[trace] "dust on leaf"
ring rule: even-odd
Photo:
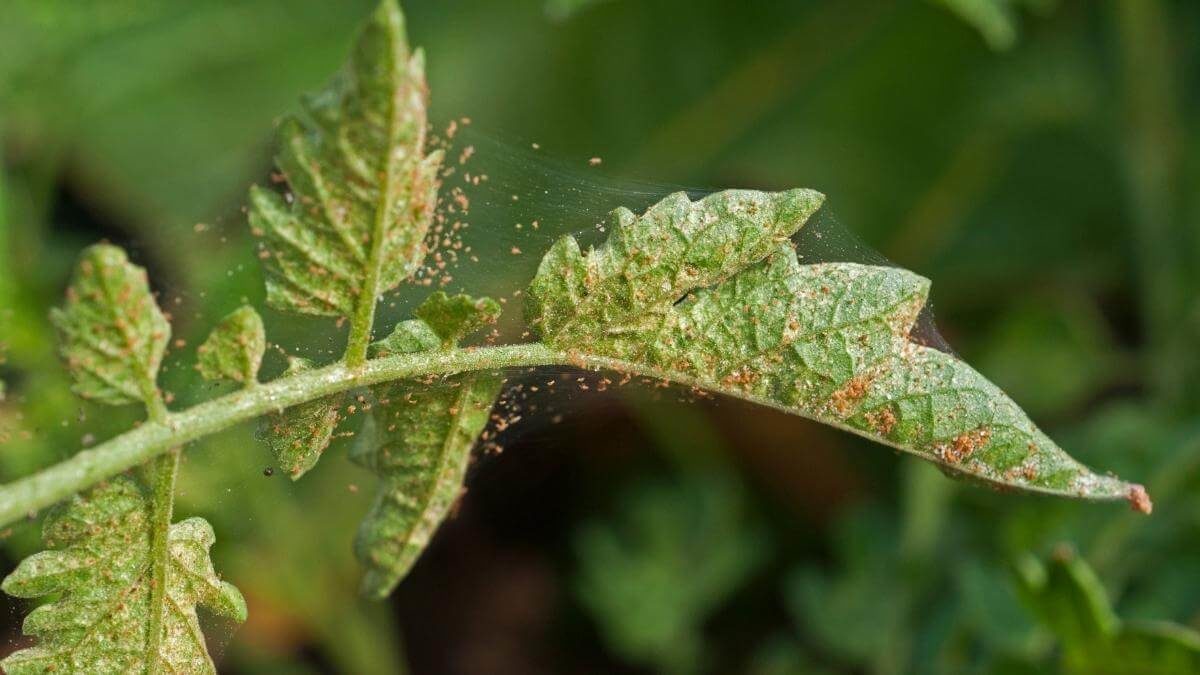
[[[546,254],[529,289],[528,317],[546,342],[566,351],[614,358],[649,366],[667,378],[682,378],[709,389],[764,404],[848,430],[986,482],[1036,491],[1091,498],[1132,498],[1138,487],[1094,473],[1075,461],[1040,431],[1010,398],[958,358],[910,340],[909,333],[928,296],[929,281],[899,268],[843,263],[801,265],[787,239],[821,206],[822,195],[805,189],[776,193],[730,190],[693,202],[682,193],[671,195],[638,216],[623,208],[612,212],[609,240],[585,254],[571,235],[558,240]]]
[[[326,89],[304,100],[308,120],[290,118],[281,125],[277,163],[287,180],[289,191],[285,196],[257,186],[250,191],[252,231],[264,237],[260,257],[265,265],[268,303],[278,309],[316,315],[351,316],[414,273],[425,256],[425,238],[435,209],[441,151],[425,154],[427,93],[422,52],[409,53],[402,14],[394,0],[384,0],[360,33],[347,66]]]
[[[297,480],[315,465],[331,442],[341,417],[339,408],[343,399],[343,394],[334,394],[269,414],[263,420],[260,435],[268,444],[279,466],[292,480]],[[286,376],[312,369],[312,363],[299,357],[290,357]]]
[[[170,326],[150,292],[145,270],[130,263],[121,248],[107,244],[97,244],[86,249],[82,254],[62,307],[52,310],[51,319],[60,336],[60,350],[74,381],[73,391],[85,398],[112,405],[152,401],[157,395],[156,378],[170,334]]]
[[[458,498],[475,441],[484,428],[504,379],[498,375],[479,373],[449,377],[437,382],[396,382],[374,387],[375,404],[352,455],[352,460],[381,477],[372,506],[359,527],[354,551],[367,570],[361,587],[364,596],[385,598],[409,571]],[[499,305],[491,298],[449,297],[439,291],[424,302],[416,312],[422,318],[401,322],[389,337],[372,346],[376,356],[431,351],[449,345],[489,322],[499,313]]]
[[[210,525],[198,517],[171,524],[168,535],[167,600],[157,663],[146,657],[151,611],[151,500],[133,478],[119,477],[61,505],[47,516],[42,532],[48,550],[26,558],[2,583],[5,593],[26,599],[55,594],[59,598],[32,611],[24,621],[24,633],[39,639],[35,646],[17,651],[0,662],[7,673],[84,672],[146,672],[150,670],[172,672],[215,673],[196,614],[196,607],[202,605],[214,613],[240,622],[246,619],[246,603],[235,587],[218,579],[208,554],[215,538]]]

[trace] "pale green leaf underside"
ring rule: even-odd
[[[151,502],[133,479],[121,476],[57,507],[45,520],[43,535],[49,550],[28,557],[2,582],[5,593],[26,599],[61,593],[60,598],[31,612],[24,621],[24,632],[39,639],[38,645],[15,652],[1,663],[9,674],[54,672],[143,673],[153,665],[160,672],[215,673],[195,612],[198,605],[240,622],[246,617],[245,602],[237,589],[217,577],[208,554],[215,538],[209,523],[195,517],[172,525],[169,533],[166,608],[157,663],[151,663],[146,654],[151,612]]]
[[[204,378],[212,380],[228,380],[245,385],[257,383],[257,375],[266,347],[265,333],[261,317],[251,306],[243,306],[226,316],[213,330],[205,341],[197,349],[198,360],[197,367]]]
[[[822,203],[820,194],[796,189],[782,194],[727,190],[691,203],[683,193],[669,196],[639,217],[623,209],[614,212],[609,241],[585,255],[571,236],[559,240],[546,255],[530,288],[530,320],[547,342],[559,348],[647,365],[663,374],[833,425],[922,457],[961,474],[1021,489],[1087,497],[1132,497],[1138,488],[1094,473],[1072,459],[1037,428],[1010,398],[958,358],[910,340],[909,333],[928,295],[929,281],[898,268],[839,263],[800,265],[788,239]]]
[[[156,394],[156,378],[170,333],[170,327],[150,292],[145,270],[130,263],[122,249],[108,244],[97,244],[86,249],[81,256],[71,283],[67,290],[65,306],[52,310],[51,319],[60,334],[60,350],[74,381],[73,390],[82,397],[113,405],[150,401]]]
[[[341,417],[339,410],[344,394],[334,394],[269,414],[264,418],[261,435],[269,446],[280,468],[295,481],[314,467],[330,444]],[[308,361],[300,358],[291,358],[285,377],[312,368]]]
[[[371,411],[370,428],[363,433],[352,458],[381,478],[372,506],[359,528],[355,544],[356,553],[366,570],[361,589],[365,596],[385,598],[412,567],[459,496],[473,446],[486,425],[503,378],[481,373],[451,377],[431,385],[407,382],[392,383],[374,388],[376,402]],[[401,322],[390,337],[375,346],[377,355],[428,351],[442,347],[443,339],[424,319]],[[450,302],[447,306],[476,307],[474,319],[460,312],[455,325],[481,325],[492,316],[494,300],[461,297],[464,302]],[[435,294],[432,300],[437,305],[447,298]]]
[[[378,445],[370,452],[356,453],[354,460],[378,474],[382,478],[371,507],[360,526],[355,543],[356,554],[366,569],[361,588],[365,596],[385,598],[410,570],[460,495],[471,451],[486,423],[503,378],[487,375],[455,376],[431,387],[396,384],[377,389],[378,402],[372,410],[374,432]]]
[[[394,2],[382,2],[359,36],[348,65],[327,89],[305,100],[309,120],[288,119],[281,125],[278,164],[291,189],[286,198],[264,188],[252,187],[250,221],[255,233],[264,236],[261,256],[265,264],[268,304],[278,309],[316,315],[351,316],[360,303],[371,302],[415,272],[425,255],[424,239],[436,204],[437,174],[443,153],[424,154],[427,94],[422,53],[409,54],[402,15]]]

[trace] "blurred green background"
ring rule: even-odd
[[[350,544],[370,480],[335,452],[297,486],[262,474],[269,457],[245,427],[203,441],[187,453],[178,511],[214,522],[217,567],[247,595],[251,618],[244,627],[212,626],[213,650],[223,673],[858,673],[1191,672],[1171,660],[1197,643],[1183,628],[1200,626],[1200,2],[1183,1],[951,0],[793,2],[629,0],[407,0],[410,39],[427,50],[435,120],[465,117],[502,141],[479,140],[493,192],[534,195],[533,205],[507,212],[487,198],[471,216],[480,266],[460,276],[476,292],[512,292],[528,275],[549,235],[523,242],[512,223],[542,217],[549,230],[582,229],[605,208],[642,205],[669,185],[820,189],[830,197],[821,228],[807,242],[838,255],[870,257],[852,238],[933,280],[938,326],[952,347],[1006,390],[1076,458],[1146,484],[1157,504],[1149,519],[1123,507],[996,493],[944,479],[932,468],[837,432],[767,410],[633,387],[563,397],[502,436],[505,451],[476,461],[460,508],[389,603],[358,601]],[[0,8],[0,398],[0,478],[21,476],[131,425],[134,411],[104,411],[76,402],[56,358],[45,310],[59,300],[77,251],[102,237],[124,245],[149,269],[178,336],[163,381],[181,405],[211,395],[190,369],[190,350],[220,315],[263,294],[241,208],[247,185],[268,180],[273,121],[337,69],[370,0],[7,0]],[[342,343],[334,327],[267,313],[271,339],[319,358]],[[36,522],[5,531],[4,569],[37,547]],[[19,647],[22,603],[4,598],[2,652]],[[1088,632],[1104,593],[1124,622]],[[1136,664],[1118,664],[1105,649],[1145,638]],[[528,158],[531,140],[575,172]],[[386,315],[404,314],[404,295]]]

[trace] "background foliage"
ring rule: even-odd
[[[679,402],[677,394],[621,388],[559,403],[580,414],[526,423],[503,437],[505,450],[473,466],[468,497],[388,605],[360,601],[350,541],[371,492],[369,476],[345,461],[330,461],[299,485],[262,475],[269,456],[244,428],[214,437],[185,455],[179,512],[206,517],[221,534],[213,559],[246,595],[250,620],[213,649],[224,672],[245,672],[485,672],[1000,673],[1071,667],[1080,639],[1040,609],[1029,576],[1074,580],[1077,562],[1087,563],[1124,621],[1155,619],[1200,627],[1200,491],[1200,357],[1200,192],[1200,6],[1190,2],[906,1],[688,3],[579,0],[438,3],[411,0],[405,4],[412,40],[427,50],[435,120],[468,117],[505,138],[528,139],[586,169],[586,158],[601,154],[606,172],[703,187],[821,188],[838,220],[885,256],[932,279],[939,326],[950,342],[1080,460],[1147,483],[1157,510],[1148,520],[1114,507],[1000,494],[946,481],[929,468],[814,424],[728,401]],[[127,246],[152,273],[183,344],[197,345],[207,328],[247,300],[261,302],[261,284],[241,209],[246,185],[268,175],[272,121],[335,70],[370,2],[121,0],[102,3],[17,0],[0,9],[0,112],[4,157],[0,191],[0,470],[7,481],[130,425],[131,418],[77,403],[54,356],[46,308],[58,302],[78,250],[102,237]],[[319,355],[342,338],[267,312],[268,334]],[[180,343],[168,355],[163,385],[184,400],[203,391]],[[35,525],[6,532],[6,570],[36,546]],[[6,651],[19,647],[19,606],[8,598]]]

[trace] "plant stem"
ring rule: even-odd
[[[1187,388],[1197,375],[1189,355],[1194,347],[1197,322],[1184,318],[1195,315],[1194,294],[1181,289],[1191,289],[1186,251],[1193,238],[1179,218],[1177,192],[1182,186],[1180,175],[1180,149],[1184,144],[1178,113],[1172,59],[1172,27],[1170,14],[1162,2],[1154,0],[1123,0],[1113,5],[1113,22],[1119,37],[1122,93],[1125,115],[1122,131],[1125,141],[1127,182],[1134,225],[1134,252],[1140,278],[1142,311],[1153,394],[1161,401],[1173,406],[1183,401],[1195,405],[1194,393]]]
[[[174,495],[179,462],[180,448],[176,446],[163,455],[154,460],[151,511],[151,546],[150,550],[151,580],[150,613],[144,661],[148,675],[157,675],[161,661],[159,657],[166,611],[167,573],[169,558],[169,534],[172,517]],[[157,386],[150,379],[147,403],[151,423],[165,423],[170,416]]]
[[[151,564],[151,591],[149,624],[145,660],[148,675],[156,675],[160,670],[160,653],[166,609],[167,577],[169,561],[169,539],[176,479],[178,471],[180,448],[175,447],[155,460],[152,501],[151,544],[150,556]]]
[[[431,353],[404,354],[368,361],[361,368],[352,368],[343,363],[303,372],[248,389],[238,391],[175,413],[165,413],[160,420],[152,417],[140,426],[39,472],[0,487],[0,526],[8,524],[53,504],[100,481],[146,462],[171,449],[264,414],[345,390],[392,380],[488,369],[573,363],[577,360],[540,344],[522,344]]]
[[[145,462],[169,450],[259,416],[350,389],[396,380],[498,369],[543,366],[562,366],[594,370],[609,370],[711,391],[713,384],[685,374],[665,371],[650,365],[556,349],[540,343],[402,354],[371,360],[354,369],[342,361],[323,368],[304,371],[262,385],[235,392],[170,415],[163,421],[151,420],[137,428],[39,472],[0,487],[0,528],[79,492],[100,481]],[[733,389],[721,389],[721,393],[792,414],[810,417],[777,402]],[[913,450],[870,435],[835,419],[813,417],[822,423],[908,452]],[[1098,501],[1126,500],[1130,486],[1114,481],[1112,492],[1093,492],[1086,498]],[[1064,496],[1081,497],[1071,492],[1027,487],[1025,491]]]
[[[358,368],[366,361],[367,348],[370,342],[371,330],[373,323],[375,307],[375,299],[373,295],[369,300],[365,297],[361,299],[351,320],[350,331],[344,358],[346,365],[351,368]]]

